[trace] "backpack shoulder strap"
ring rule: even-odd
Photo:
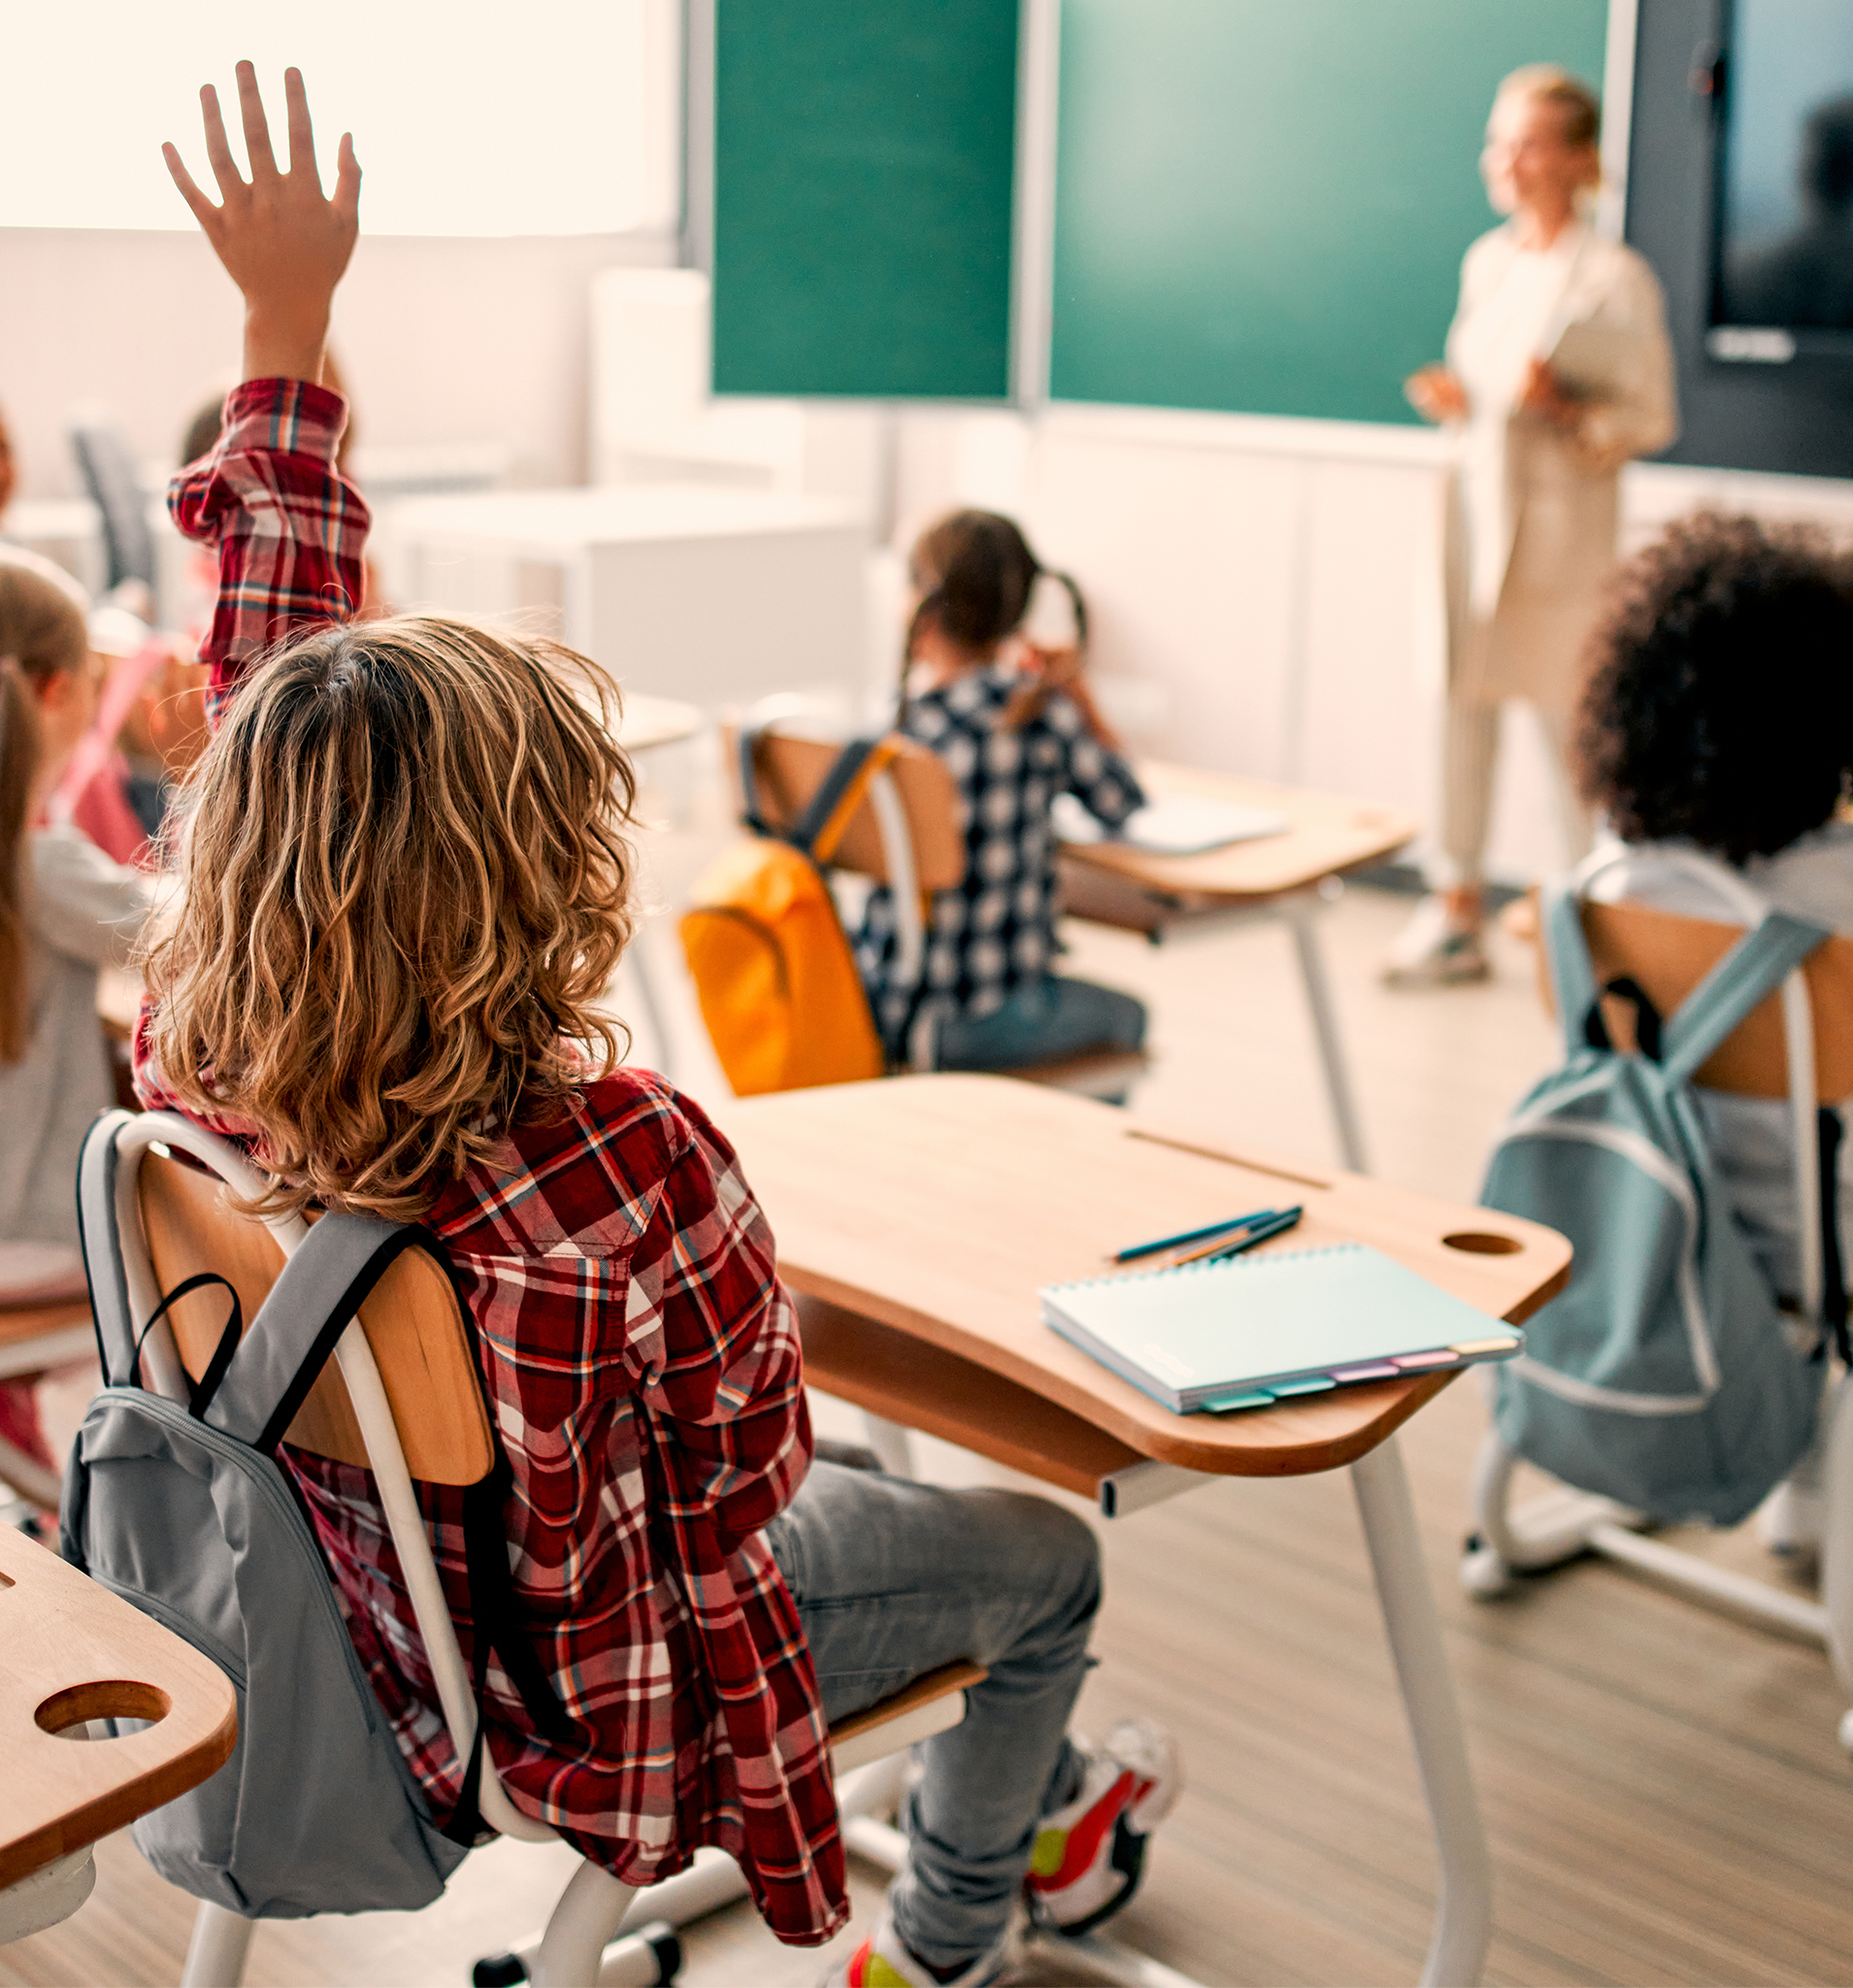
[[[820,863],[826,861],[860,803],[872,777],[893,758],[896,749],[885,734],[852,740],[844,746],[805,809],[787,831],[785,840]]]
[[[288,1260],[213,1393],[203,1380],[193,1412],[267,1454],[275,1451],[346,1329],[391,1264],[411,1247],[424,1247],[451,1276],[447,1252],[429,1229],[338,1209],[322,1216]],[[510,1573],[505,1513],[513,1483],[512,1470],[493,1414],[489,1416],[493,1463],[487,1475],[462,1491],[466,1566],[476,1635],[475,1690],[480,1703],[490,1650],[497,1652],[539,1730],[558,1742],[572,1737],[571,1720],[529,1640]],[[459,1293],[459,1308],[477,1353],[475,1326]]]
[[[284,1266],[226,1369],[217,1390],[195,1408],[204,1420],[268,1454],[273,1451],[305,1401],[344,1331],[392,1262],[406,1249],[432,1242],[424,1229],[356,1213],[331,1211],[317,1221]]]
[[[1831,935],[1826,927],[1782,911],[1770,911],[1721,958],[1665,1025],[1662,1067],[1672,1081],[1687,1081],[1742,1020]]]
[[[1554,996],[1567,1054],[1573,1054],[1587,1045],[1586,1024],[1600,995],[1582,926],[1580,899],[1573,889],[1554,883],[1543,888],[1541,925]]]

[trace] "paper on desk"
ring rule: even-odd
[[[1076,845],[1110,841],[1156,854],[1186,855],[1201,853],[1236,843],[1286,834],[1291,821],[1281,812],[1206,797],[1177,796],[1161,798],[1135,812],[1118,830],[1106,830],[1073,794],[1062,794],[1053,803],[1050,820],[1060,841]]]

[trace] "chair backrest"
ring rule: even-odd
[[[917,741],[902,740],[891,769],[892,781],[906,818],[912,846],[918,888],[929,893],[956,887],[965,876],[966,852],[955,789],[949,770],[938,755]],[[769,733],[760,734],[754,753],[761,816],[775,829],[783,829],[799,816],[842,753],[842,744]],[[884,882],[890,881],[874,802],[866,799],[850,820],[830,860],[831,866]],[[739,728],[723,727],[723,758],[733,781],[736,812],[744,811],[745,796],[739,792]]]
[[[1584,904],[1582,922],[1597,978],[1603,985],[1622,976],[1636,980],[1663,1016],[1671,1014],[1741,935],[1742,927],[1681,916],[1631,902]],[[1817,1090],[1821,1102],[1836,1104],[1853,1095],[1853,938],[1833,937],[1803,964],[1814,1023]],[[1777,992],[1761,1004],[1699,1070],[1697,1081],[1709,1088],[1744,1096],[1788,1099],[1789,1085],[1781,997]],[[1634,1011],[1628,1003],[1612,998],[1605,1002],[1605,1016],[1616,1044],[1634,1046]],[[1539,960],[1547,1009],[1553,1006],[1541,945]]]
[[[132,577],[152,587],[156,580],[153,541],[146,514],[146,498],[130,449],[119,428],[104,418],[85,416],[73,419],[69,433],[84,486],[101,514],[110,588]]]
[[[464,1486],[479,1481],[492,1468],[493,1448],[479,1376],[454,1292],[442,1268],[416,1248],[397,1259],[358,1315],[381,1376],[413,1479]],[[201,1271],[221,1275],[236,1288],[248,1325],[284,1264],[282,1250],[262,1222],[234,1211],[217,1177],[154,1149],[141,1161],[139,1187],[144,1232],[160,1289],[165,1293]],[[331,1360],[287,1432],[285,1441],[313,1453],[365,1469],[371,1460],[339,1368]],[[208,1286],[177,1301],[169,1313],[181,1361],[194,1378],[203,1374],[223,1328],[226,1306],[223,1291]]]

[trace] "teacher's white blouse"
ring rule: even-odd
[[[1559,707],[1573,697],[1581,646],[1599,609],[1601,585],[1616,555],[1619,468],[1628,459],[1663,448],[1677,431],[1672,366],[1659,283],[1643,259],[1629,248],[1574,223],[1544,251],[1521,248],[1508,222],[1476,240],[1464,258],[1459,307],[1447,340],[1447,363],[1466,387],[1470,413],[1460,431],[1450,532],[1450,670],[1456,693],[1484,699],[1523,694]],[[1593,326],[1607,356],[1605,380],[1586,401],[1575,429],[1566,432],[1517,408],[1531,359],[1548,357],[1571,326]]]

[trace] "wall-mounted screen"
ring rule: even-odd
[[[1718,177],[1708,354],[1716,359],[1780,363],[1805,352],[1853,358],[1853,6],[1846,0],[1734,0],[1725,13],[1721,58],[1713,76],[1717,96]]]

